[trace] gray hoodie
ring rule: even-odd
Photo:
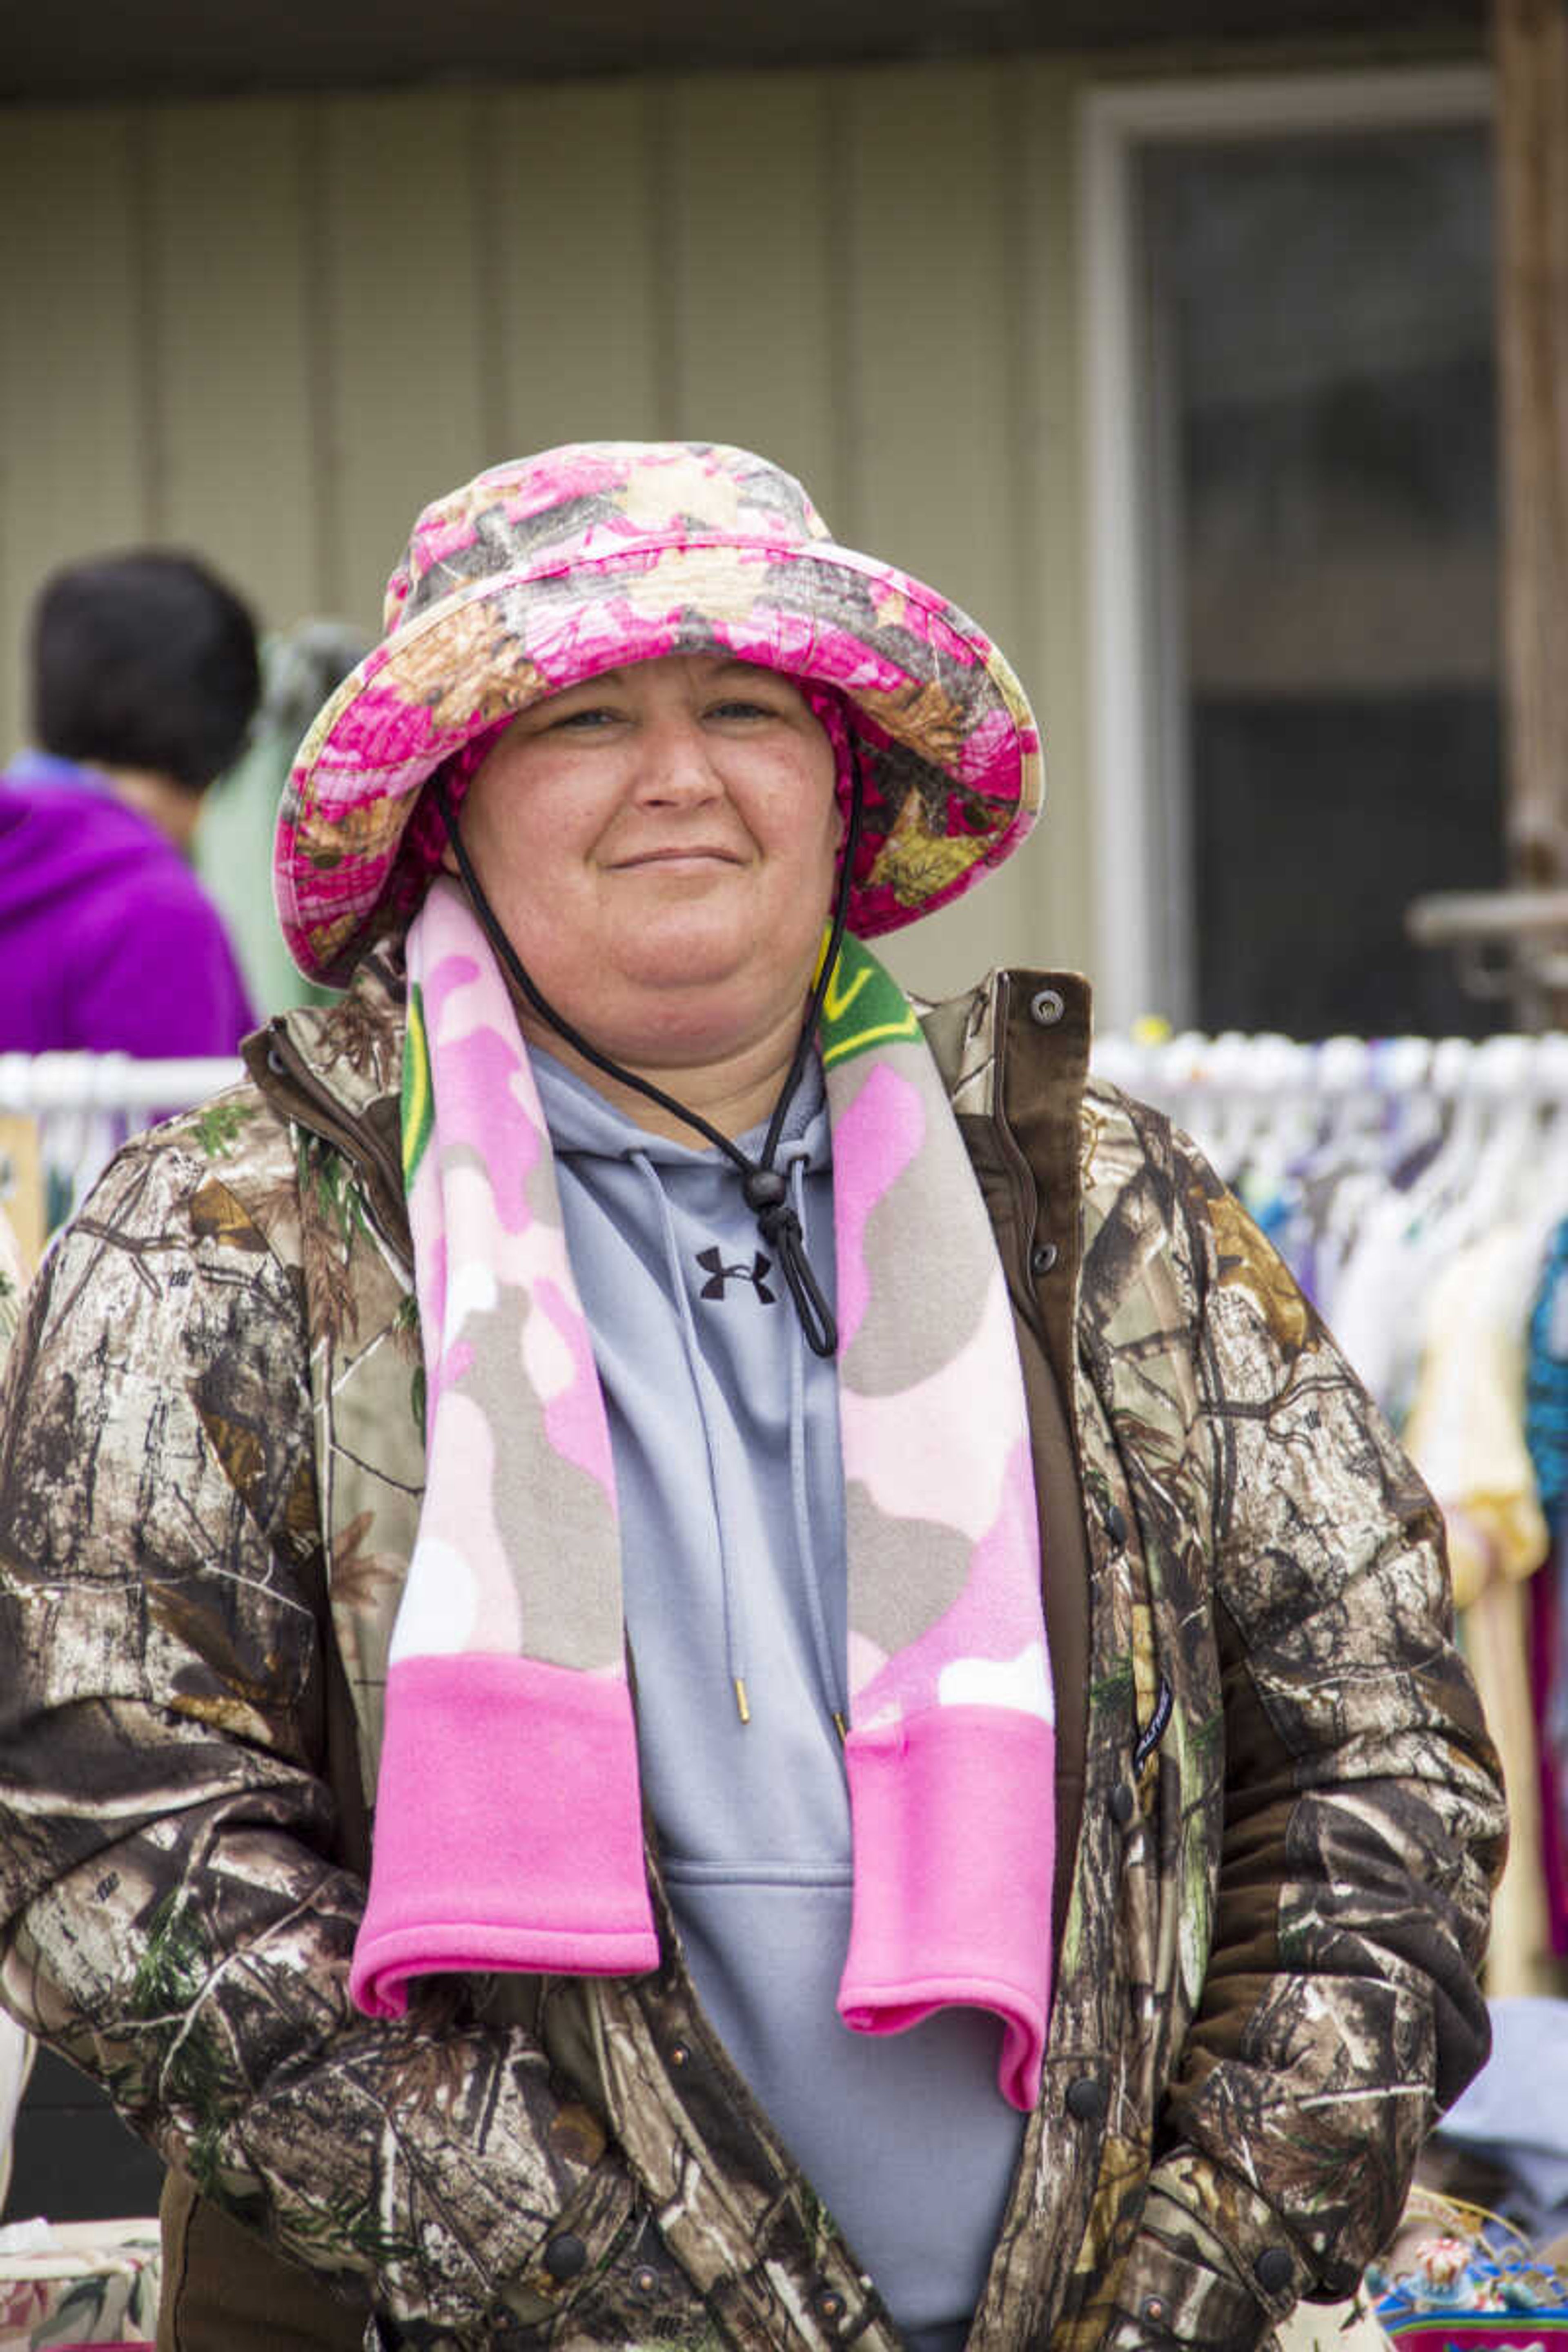
[[[566,1234],[606,1398],[622,1523],[625,1610],[637,1680],[639,1758],[672,1904],[700,1998],[736,2064],[871,2274],[914,2352],[959,2352],[984,2282],[1021,2142],[1023,2121],[999,2096],[996,2022],[975,2011],[947,2011],[909,2033],[874,2039],[849,2032],[834,2008],[851,1923],[851,1840],[847,1783],[835,1714],[847,1717],[845,1514],[835,1365],[812,1354],[731,1165],[720,1153],[652,1137],[537,1048],[532,1057],[555,1150]],[[834,1296],[831,1139],[820,1071],[814,1061],[790,1110],[777,1162],[788,1180],[817,1279]],[[739,1140],[760,1151],[762,1129]]]

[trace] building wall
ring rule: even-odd
[[[20,648],[31,592],[52,564],[94,549],[141,541],[191,545],[229,573],[273,627],[317,612],[375,623],[382,585],[419,504],[498,457],[584,436],[692,436],[752,445],[801,474],[839,536],[905,562],[971,608],[1010,654],[1042,715],[1049,778],[1047,819],[1026,849],[979,894],[892,947],[907,981],[942,990],[993,961],[1089,963],[1091,893],[1082,791],[1082,584],[1072,203],[1073,65],[1022,58],[957,64],[314,99],[8,112],[0,150],[0,745],[22,733]]]

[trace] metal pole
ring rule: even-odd
[[[1495,58],[1498,83],[1498,334],[1502,473],[1502,619],[1508,841],[1511,880],[1521,888],[1546,889],[1568,885],[1568,0],[1494,0]]]

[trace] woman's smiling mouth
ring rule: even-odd
[[[744,862],[737,851],[719,845],[691,845],[652,849],[611,861],[611,871],[640,870],[650,866],[675,866],[717,863],[738,866]]]

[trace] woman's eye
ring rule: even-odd
[[[772,718],[779,715],[767,704],[736,697],[713,707],[710,715],[724,719],[743,719]]]
[[[582,709],[563,715],[552,723],[553,730],[568,730],[589,731],[614,722],[616,714],[609,708],[595,706]]]

